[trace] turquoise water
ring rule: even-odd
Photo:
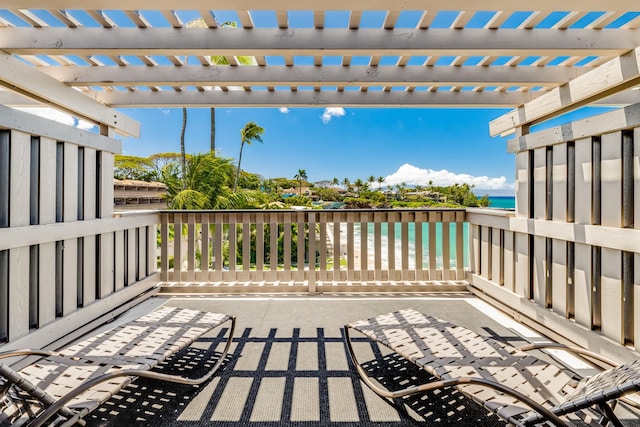
[[[489,199],[491,203],[489,207],[491,208],[508,209],[515,209],[515,196],[490,196]]]
[[[515,209],[515,197],[511,196],[494,196],[489,198],[491,202],[490,207],[501,209]],[[441,268],[443,262],[442,227],[442,223],[436,223],[436,268]],[[429,268],[428,263],[429,255],[429,223],[422,223],[423,268]],[[456,268],[456,236],[457,228],[455,223],[451,223],[449,233],[450,241],[449,245],[450,251],[449,255],[451,268]],[[408,266],[415,269],[415,224],[411,222],[408,226],[408,238],[409,242],[408,246],[410,261]],[[397,267],[399,269],[402,239],[401,223],[396,223],[394,229],[395,256]],[[464,223],[462,232],[463,234],[463,263],[464,267],[469,267],[469,256],[468,223]],[[387,224],[383,223],[381,226],[381,239],[383,259],[386,260],[388,252],[388,237]],[[369,255],[373,253],[374,243],[374,224],[369,222],[367,237]],[[355,236],[359,246],[360,236],[360,224],[356,223],[354,228]]]

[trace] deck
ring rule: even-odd
[[[453,391],[403,398],[395,405],[375,395],[363,385],[350,367],[341,328],[345,323],[384,312],[410,307],[454,322],[480,333],[517,345],[545,339],[467,292],[445,294],[412,296],[388,296],[244,297],[222,296],[216,297],[152,298],[123,317],[150,310],[161,304],[235,314],[239,320],[231,356],[222,374],[200,389],[139,380],[90,416],[88,426],[148,425],[161,426],[190,426],[211,425],[232,427],[241,426],[368,426],[457,425],[503,425],[494,417],[488,416],[482,408]],[[356,349],[371,372],[382,376],[387,386],[398,388],[425,375],[406,362],[386,353],[383,363],[374,363],[374,356],[380,351],[364,339],[359,339]],[[178,369],[193,370],[214,351],[220,341],[217,332],[199,342],[189,351],[173,359]],[[625,425],[638,425],[638,415],[621,409]],[[562,359],[577,368],[589,369],[575,358]]]

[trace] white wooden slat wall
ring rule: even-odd
[[[29,179],[30,173],[30,150],[31,138],[28,134],[12,130],[10,141],[10,182],[9,227],[15,227],[28,226],[30,215],[30,183]],[[8,334],[9,340],[14,340],[27,334],[29,329],[29,246],[9,249],[9,302],[10,318]]]
[[[8,250],[8,304],[0,309],[0,315],[10,319],[6,336],[2,338],[11,346],[16,340],[45,345],[65,336],[73,329],[83,325],[79,322],[95,320],[95,314],[79,314],[74,322],[68,322],[67,317],[90,306],[99,298],[103,299],[101,306],[108,311],[124,304],[122,297],[108,298],[117,290],[122,290],[134,280],[143,279],[155,271],[156,258],[148,259],[155,254],[155,235],[147,234],[147,229],[155,231],[155,224],[139,222],[123,219],[123,229],[114,228],[113,207],[113,151],[120,151],[121,143],[113,139],[71,128],[67,129],[51,122],[22,112],[15,112],[18,130],[8,129],[9,177],[9,227],[0,229],[0,240]],[[126,234],[135,234],[139,225],[143,231],[140,235],[140,248],[135,255],[140,267],[132,277],[129,268],[136,265],[125,258],[130,252]],[[102,232],[99,225],[91,229],[76,224],[98,218],[104,219],[107,231]],[[45,135],[29,133],[29,129],[48,129]],[[138,288],[143,292],[154,284],[152,280]],[[155,221],[153,214],[144,221]],[[61,327],[51,326],[60,322]],[[128,298],[136,296],[128,292]]]
[[[640,256],[636,236],[626,232],[624,227],[631,223],[636,230],[640,229],[640,128],[609,132],[605,128],[607,121],[589,119],[572,124],[572,129],[580,129],[580,139],[565,139],[567,126],[540,131],[509,142],[508,149],[516,154],[516,210],[514,221],[495,221],[479,212],[471,217],[472,239],[479,253],[472,251],[472,267],[476,273],[477,285],[485,291],[487,287],[502,286],[497,275],[496,251],[502,258],[501,272],[505,288],[536,307],[537,313],[547,310],[560,318],[567,318],[567,331],[573,323],[593,330],[596,335],[624,345],[632,343],[635,349],[640,349]],[[633,266],[632,301],[625,296],[625,251],[631,251]],[[633,136],[633,159],[624,160],[625,142]],[[629,201],[631,197],[634,218],[625,219],[623,208]],[[499,251],[495,247],[496,230],[503,229],[505,234]],[[633,192],[626,192],[624,181],[633,179]],[[625,175],[625,165],[632,165],[634,176]],[[486,267],[489,262],[493,264],[489,281]],[[492,232],[491,248],[487,243],[487,232]],[[569,176],[570,161],[575,175]],[[521,310],[521,306],[513,305],[511,309]],[[569,217],[569,209],[573,210],[573,218]],[[573,287],[568,281],[573,277]],[[575,188],[568,188],[572,181]],[[511,270],[515,276],[510,279]]]

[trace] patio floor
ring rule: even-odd
[[[399,399],[396,405],[377,396],[362,384],[350,366],[341,328],[345,323],[408,307],[452,321],[484,335],[489,335],[515,346],[544,339],[468,293],[432,296],[336,297],[275,297],[153,298],[122,317],[137,316],[162,304],[237,315],[238,322],[232,351],[221,373],[210,382],[199,388],[168,384],[139,379],[88,417],[88,426],[152,425],[157,426],[191,426],[210,425],[231,427],[246,426],[374,426],[387,427],[433,424],[463,426],[502,425],[500,421],[453,390]],[[400,388],[429,376],[394,355],[380,353],[379,349],[364,338],[356,337],[355,349],[372,374],[383,374],[388,388]],[[172,359],[164,368],[168,372],[197,370],[221,349],[222,331],[215,331]],[[620,408],[625,425],[639,425],[638,416]],[[579,369],[589,368],[573,357],[564,361]],[[375,363],[376,358],[384,357],[384,363]]]

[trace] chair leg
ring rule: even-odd
[[[605,427],[610,421],[613,426],[618,427],[623,427],[623,425],[619,419],[614,412],[614,407],[610,406],[606,403],[602,403],[598,405],[598,406],[603,413],[603,418],[600,423]],[[615,400],[614,403],[615,406]]]

